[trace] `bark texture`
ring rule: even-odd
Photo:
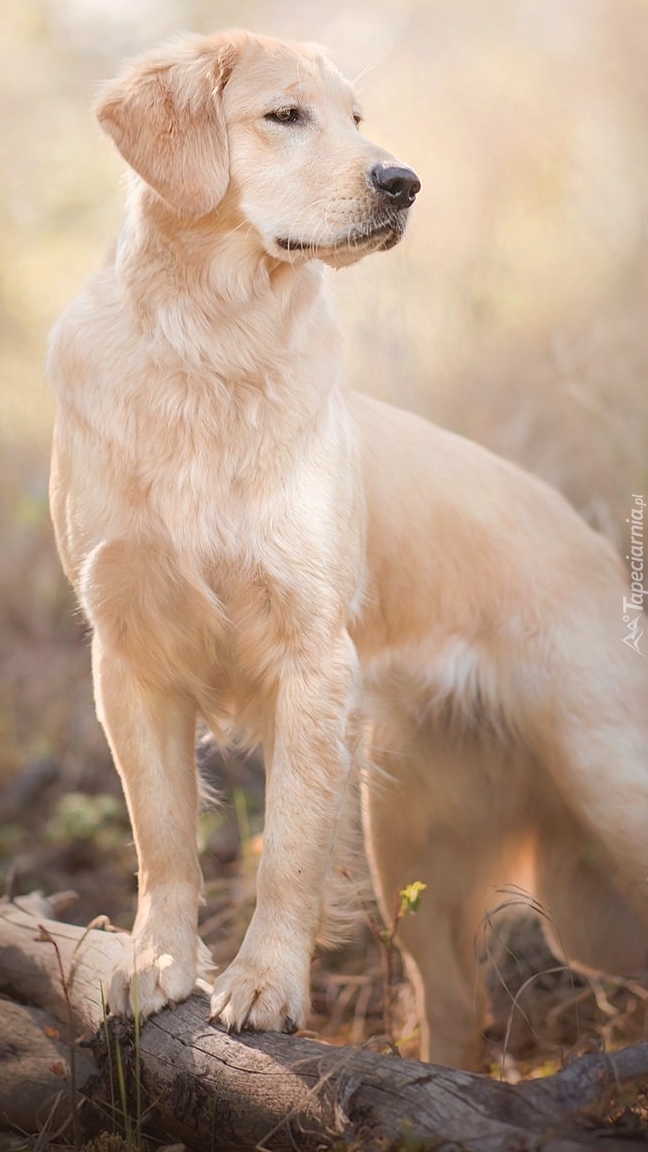
[[[71,1051],[75,1050],[77,1086],[87,1100],[78,1113],[88,1132],[127,1110],[129,1125],[142,1126],[203,1152],[286,1152],[352,1148],[369,1152],[430,1152],[440,1150],[577,1152],[585,1146],[620,1152],[646,1147],[645,1134],[617,1133],[599,1126],[612,1101],[623,1091],[648,1082],[648,1042],[613,1054],[587,1055],[553,1077],[512,1086],[481,1076],[363,1050],[328,1046],[309,1039],[273,1034],[229,1035],[207,1023],[207,1000],[197,994],[176,1009],[161,1012],[137,1029],[125,1021],[105,1021],[101,991],[123,946],[124,934],[96,928],[84,929],[47,919],[16,903],[0,904],[0,991],[7,999],[0,1003],[0,1115],[23,1130],[42,1120],[48,1099],[59,1094],[59,1109],[69,1097]]]

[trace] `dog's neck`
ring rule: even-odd
[[[338,360],[337,335],[328,302],[322,265],[315,259],[294,264],[274,258],[264,251],[259,236],[227,198],[215,211],[198,219],[182,219],[139,179],[130,186],[128,213],[115,250],[115,271],[146,331],[165,336],[170,350],[175,349],[184,360],[217,367],[227,344],[230,376],[237,368],[242,381],[270,379],[275,375],[272,359],[308,359],[314,324],[318,329],[317,344],[321,353],[323,328],[331,355],[331,377],[337,377],[333,364]],[[268,339],[268,326],[272,326],[272,340]]]

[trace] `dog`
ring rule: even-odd
[[[143,1017],[189,996],[209,961],[196,933],[202,882],[195,839],[199,792],[194,750],[198,719],[223,743],[263,748],[267,779],[265,830],[256,907],[239,953],[213,985],[210,1017],[231,1029],[296,1030],[307,1018],[310,965],[355,781],[361,774],[367,854],[379,901],[389,919],[396,892],[415,880],[427,885],[419,913],[402,921],[400,937],[421,1010],[422,1058],[467,1067],[478,1061],[486,994],[475,990],[474,938],[494,883],[512,880],[521,861],[533,866],[535,893],[553,912],[555,951],[588,968],[640,973],[648,954],[648,718],[645,659],[622,642],[624,597],[632,595],[615,551],[548,485],[474,444],[377,400],[345,391],[323,265],[342,267],[399,242],[420,186],[415,172],[363,138],[354,91],[318,47],[236,32],[184,39],[135,60],[99,96],[97,117],[129,166],[126,214],[116,248],[54,328],[48,370],[57,395],[50,502],[61,560],[91,627],[96,708],[123,783],[138,854],[139,900],[134,929],[107,992],[112,1012]]]

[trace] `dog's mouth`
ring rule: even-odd
[[[305,256],[336,264],[352,262],[371,252],[388,250],[399,242],[405,230],[406,213],[400,212],[385,219],[352,226],[346,232],[332,240],[305,240],[294,237],[279,237],[276,242],[281,249],[289,253],[299,253]]]

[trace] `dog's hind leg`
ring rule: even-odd
[[[624,898],[622,877],[618,876],[614,861],[599,839],[584,829],[560,803],[546,807],[546,795],[544,804],[546,815],[539,830],[535,870],[536,878],[535,891],[546,912],[543,926],[547,940],[555,955],[574,967],[628,976],[645,974],[648,966],[648,917],[642,919]]]
[[[524,768],[510,762],[509,752],[483,748],[477,740],[451,740],[425,727],[400,753],[376,753],[377,769],[365,786],[363,797],[368,856],[383,915],[390,922],[400,889],[417,880],[426,884],[417,914],[405,916],[398,929],[407,969],[415,989],[421,1023],[421,1056],[434,1062],[465,1067],[477,1067],[483,1045],[482,1030],[488,1006],[474,947],[485,914],[494,901],[493,884],[515,881],[519,845],[512,840],[515,808],[521,803],[525,785]],[[377,733],[377,746],[384,742]]]
[[[566,941],[567,951],[582,952],[581,961],[608,969],[637,964],[646,948],[648,932],[639,928],[641,921],[648,926],[648,689],[647,660],[622,645],[621,638],[604,617],[597,621],[592,615],[577,634],[562,633],[551,651],[551,676],[545,679],[543,693],[536,697],[529,735],[543,769],[538,798],[545,788],[548,815],[539,823],[538,871],[541,894],[551,906]]]
[[[551,731],[551,744],[545,760],[545,777],[538,808],[543,814],[538,824],[536,892],[553,916],[546,929],[552,948],[576,965],[627,976],[648,970],[648,733],[637,700],[637,685],[626,685],[625,700],[619,696],[620,685],[612,678],[605,693],[595,703],[582,677],[575,676],[572,697],[563,698]],[[589,715],[583,720],[583,703],[587,700]]]

